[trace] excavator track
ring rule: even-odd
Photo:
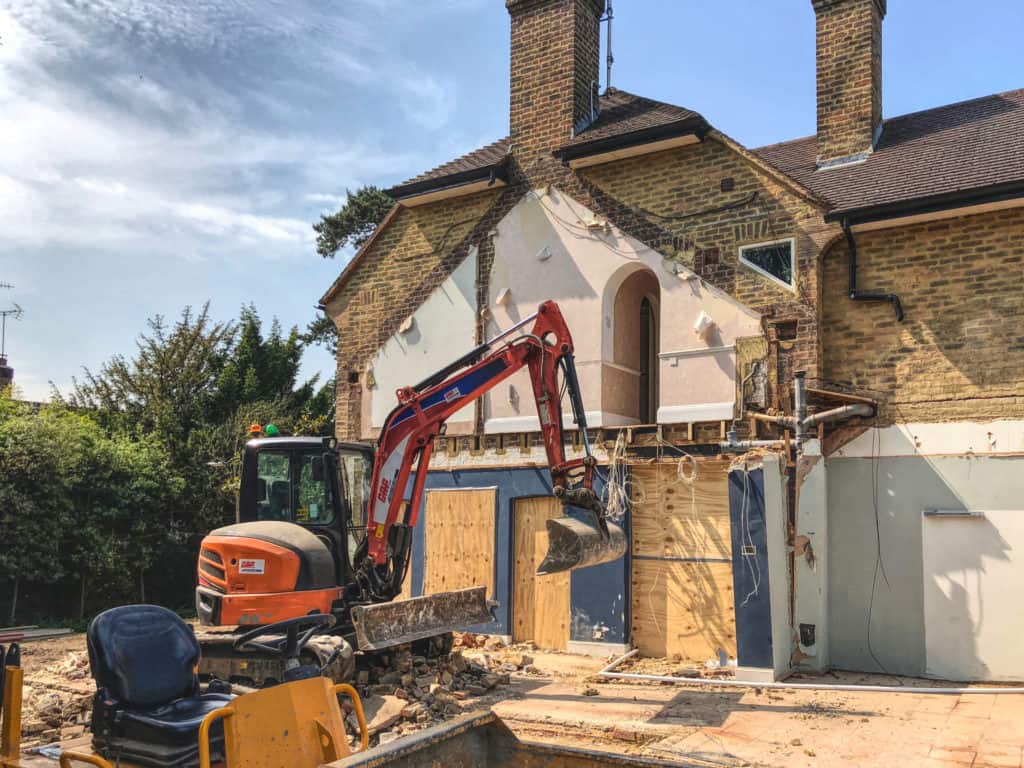
[[[233,649],[233,644],[239,633],[250,628],[220,627],[196,627],[196,636],[201,648],[199,671],[200,678],[204,680],[215,678],[254,688],[260,688],[267,684],[276,684],[283,680],[284,662],[269,655],[256,652],[239,652]],[[325,675],[336,682],[352,682],[355,677],[356,662],[354,650],[342,635],[334,634],[315,635],[304,648],[300,657],[302,664],[315,664],[322,667],[328,662],[336,650],[340,651],[337,657],[325,670]]]
[[[201,648],[199,675],[202,680],[219,679],[250,688],[258,688],[278,683],[283,679],[284,662],[265,654],[234,651],[233,644],[239,633],[250,628],[218,627],[196,627],[196,636]],[[385,666],[379,659],[389,658],[388,653],[394,646],[377,651],[354,651],[343,635],[327,633],[313,636],[299,657],[303,664],[316,664],[323,667],[337,649],[341,652],[325,671],[325,675],[336,682],[355,683],[358,669]],[[413,653],[429,658],[450,653],[453,645],[452,632],[445,632],[411,642]]]

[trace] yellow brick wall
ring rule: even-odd
[[[847,297],[847,248],[843,240],[831,247],[824,258],[823,329],[824,368],[826,378],[876,393],[881,401],[880,422],[976,420],[1024,417],[1024,210],[1018,209],[855,235],[858,248],[858,289],[898,293],[907,316],[903,324],[897,323],[890,304],[854,302]]]
[[[489,192],[412,208],[401,208],[363,255],[355,272],[326,307],[338,330],[336,433],[341,439],[357,439],[363,436],[360,421],[362,382],[351,380],[354,374],[362,376],[369,360],[398,327],[468,254],[469,246],[485,234],[476,230],[501,193]]]

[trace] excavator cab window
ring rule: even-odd
[[[339,468],[341,475],[341,487],[347,503],[348,514],[350,515],[348,541],[350,562],[366,535],[366,523],[372,473],[372,455],[364,451],[351,451],[343,448],[339,454]]]
[[[319,449],[308,451],[283,450],[279,451],[263,449],[259,452],[257,463],[257,478],[256,519],[286,521],[315,526],[327,526],[333,522],[335,515],[332,500],[332,490],[325,471],[323,454]]]

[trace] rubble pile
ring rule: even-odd
[[[41,669],[28,667],[23,694],[22,723],[23,745],[27,747],[82,736],[88,729],[94,688],[90,675],[87,653],[82,652],[68,652],[54,666]]]
[[[479,659],[469,660],[462,654],[461,648],[477,648],[506,649],[501,639],[475,635],[469,643],[463,635],[455,639],[456,650],[432,656],[416,655],[408,644],[370,657],[370,665],[357,672],[356,687],[362,697],[372,743],[387,743],[407,733],[418,730],[479,705],[477,700],[496,692],[510,683],[512,672],[528,671],[533,660],[526,654],[503,651],[501,659],[486,653]],[[353,737],[358,736],[358,721],[349,703],[345,702],[346,724]]]

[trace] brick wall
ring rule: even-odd
[[[897,292],[907,314],[904,323],[896,323],[891,305],[855,302],[847,298],[848,255],[845,242],[836,242],[824,258],[823,329],[825,378],[878,394],[881,402],[880,422],[976,420],[1024,417],[1024,330],[1024,212],[1018,209],[888,230],[857,234],[859,288]]]
[[[705,280],[765,317],[767,325],[786,324],[795,327],[795,364],[813,376],[819,371],[818,331],[819,261],[820,248],[833,236],[834,230],[823,223],[821,210],[753,166],[733,150],[711,139],[700,144],[581,170],[580,174],[617,223],[628,222],[630,230],[646,243],[695,270]],[[739,246],[789,238],[795,238],[797,285],[793,292],[739,263]],[[722,181],[731,180],[731,191],[722,191]]]
[[[819,163],[845,158],[869,151],[872,147],[875,130],[882,120],[882,25],[886,0],[812,0],[816,15],[817,59],[817,116]]]
[[[467,255],[471,243],[482,238],[481,223],[500,196],[498,192],[486,192],[413,208],[400,208],[387,227],[368,249],[355,273],[326,308],[334,320],[339,334],[337,373],[336,435],[342,439],[359,439],[363,432],[360,418],[363,377],[366,364],[406,317],[411,314]]]

